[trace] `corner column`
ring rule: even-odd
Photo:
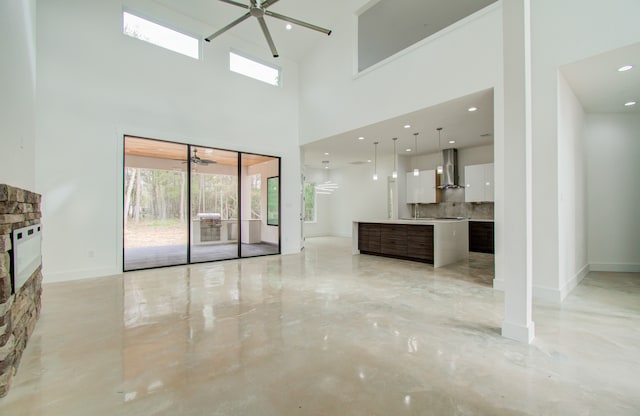
[[[504,97],[504,219],[503,228],[509,231],[504,233],[504,288],[505,310],[502,332],[504,337],[527,343],[534,339],[534,323],[532,319],[532,154],[531,97],[531,55],[530,0],[503,0]]]

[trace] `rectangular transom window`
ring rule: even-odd
[[[255,60],[239,54],[230,50],[229,56],[230,58],[230,70],[232,71],[263,82],[276,86],[280,86],[280,68],[259,62]]]
[[[199,59],[199,40],[195,38],[150,21],[125,11],[123,11],[123,33],[127,35],[153,44],[178,53],[191,57],[195,59]]]

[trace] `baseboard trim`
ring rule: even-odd
[[[502,325],[502,329],[501,333],[503,337],[518,341],[527,344],[531,343],[534,338],[535,332],[535,325],[533,321],[530,321],[527,326],[524,326],[505,321],[503,321]]]
[[[494,277],[493,282],[493,289],[497,290],[504,291],[504,280],[500,279],[495,279]]]
[[[626,263],[592,263],[589,265],[590,271],[607,272],[613,272],[636,273],[640,273],[640,264]]]
[[[103,269],[73,270],[74,271],[59,272],[47,273],[45,268],[43,271],[43,284],[80,280],[103,277],[117,275],[122,273],[110,268],[105,268]]]
[[[591,269],[589,264],[586,264],[576,273],[574,277],[567,282],[561,290],[560,292],[561,298],[562,302],[570,292],[571,293],[580,283],[584,279]]]

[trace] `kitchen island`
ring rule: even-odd
[[[433,264],[434,268],[440,267],[466,259],[468,255],[468,221],[464,219],[428,219],[404,220],[362,220],[353,222],[353,235],[352,250],[353,254],[369,254],[418,261]]]

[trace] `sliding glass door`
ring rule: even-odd
[[[235,152],[198,146],[191,146],[191,234],[191,259],[192,263],[238,258],[240,254],[238,249],[239,221],[238,162],[239,154]]]
[[[123,267],[124,271],[276,254],[280,253],[280,158],[129,136],[125,136],[124,153],[124,240]]]
[[[244,153],[241,156],[241,180],[242,186],[241,203],[241,257],[250,257],[280,253],[280,158]]]
[[[188,145],[126,136],[124,148],[124,271],[183,264],[188,263],[187,196],[188,159]]]

